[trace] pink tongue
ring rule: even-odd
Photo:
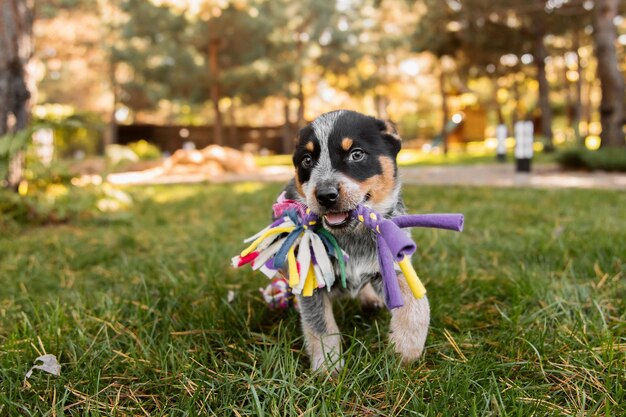
[[[343,212],[345,213],[329,213],[324,216],[327,222],[331,225],[336,225],[341,223],[345,221],[348,216],[348,213]]]

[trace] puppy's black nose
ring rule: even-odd
[[[332,207],[336,202],[338,198],[339,194],[337,187],[331,185],[322,186],[317,188],[316,193],[316,198],[319,204],[326,208]]]

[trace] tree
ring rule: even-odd
[[[126,78],[121,80],[121,101],[134,110],[154,109],[160,101],[179,101],[186,104],[212,102],[216,138],[221,137],[221,116],[219,103],[222,99],[230,98],[231,121],[234,103],[256,104],[270,97],[283,98],[286,125],[284,151],[291,152],[289,112],[289,104],[294,98],[297,102],[297,126],[305,124],[306,88],[323,77],[347,72],[361,52],[357,47],[358,38],[354,29],[359,16],[359,8],[349,7],[342,9],[334,2],[277,0],[273,1],[243,0],[235,2],[204,1],[193,12],[181,6],[184,2],[163,1],[158,4],[141,0],[124,0],[121,7],[128,17],[121,27],[120,40],[114,51],[115,59]]]
[[[174,101],[202,102],[209,96],[206,48],[201,56],[192,45],[195,34],[182,13],[176,13],[170,7],[157,5],[141,0],[126,0],[121,5],[121,9],[128,16],[125,22],[118,29],[120,33],[120,40],[112,51],[114,63],[118,66],[122,76],[119,82],[121,90],[120,97],[121,102],[136,111],[154,109],[160,100],[166,99]]]
[[[268,37],[272,29],[269,22],[261,17],[253,2],[242,2],[230,4],[225,9],[206,10],[195,24],[195,46],[198,52],[208,51],[211,99],[214,111],[214,135],[218,144],[223,134],[222,129],[222,118],[219,104],[220,98],[230,97],[231,122],[232,126],[235,97],[244,95],[247,102],[256,102],[268,96],[263,94],[267,89],[260,85],[260,81],[268,81],[266,59],[269,47]]]
[[[527,41],[517,28],[515,19],[511,20],[506,18],[507,14],[498,9],[494,9],[493,4],[480,0],[469,0],[463,3],[463,9],[458,2],[456,20],[447,25],[456,30],[455,37],[458,43],[457,51],[455,56],[456,66],[459,77],[477,79],[484,77],[488,78],[492,86],[492,92],[489,98],[485,98],[489,106],[494,107],[499,124],[505,124],[505,115],[498,99],[498,91],[502,85],[507,85],[513,96],[514,105],[510,115],[510,121],[512,125],[519,117],[519,104],[520,100],[518,75],[523,73],[526,78],[525,68],[517,57],[522,56],[528,48]]]
[[[550,55],[545,42],[549,35],[561,36],[575,29],[588,17],[589,13],[582,1],[530,0],[501,0],[495,3],[488,0],[466,0],[462,2],[457,0],[438,1],[434,0],[421,0],[427,11],[420,22],[421,29],[417,33],[417,41],[418,49],[428,50],[440,57],[443,51],[458,60],[463,59],[465,65],[471,67],[488,65],[493,69],[497,68],[498,62],[508,54],[516,63],[521,55],[532,54],[535,67],[535,77],[538,83],[538,104],[541,114],[541,125],[544,138],[544,150],[553,150],[552,131],[552,107],[549,100],[550,87],[546,75],[546,60]],[[519,67],[514,63],[508,70],[512,71]]]
[[[549,98],[550,86],[546,74],[546,60],[549,55],[545,42],[546,35],[563,32],[565,28],[557,13],[549,8],[545,0],[504,0],[482,17],[490,23],[485,27],[489,29],[477,37],[471,36],[469,38],[480,41],[475,47],[491,48],[492,42],[504,39],[512,42],[508,46],[507,54],[518,56],[531,53],[536,68],[535,77],[538,84],[538,106],[541,116],[541,129],[544,139],[544,150],[549,151],[554,151],[552,125],[552,108]],[[481,4],[485,3],[480,0],[473,0]]]
[[[348,10],[339,10],[335,2],[312,0],[305,0],[296,2],[289,0],[268,1],[265,17],[273,21],[275,29],[270,35],[272,63],[282,66],[282,75],[289,77],[282,80],[286,89],[285,98],[295,97],[298,103],[296,126],[301,127],[305,125],[305,81],[306,77],[318,78],[326,74],[345,72],[352,64],[356,54],[354,28],[358,16],[356,4]]]
[[[413,49],[417,52],[430,51],[437,59],[439,63],[439,86],[441,97],[441,108],[442,114],[441,135],[444,153],[448,150],[448,132],[446,128],[449,116],[449,108],[445,85],[444,57],[456,58],[463,47],[460,30],[461,13],[468,9],[463,9],[458,1],[421,0],[424,12],[413,36]]]
[[[601,136],[601,147],[626,147],[623,125],[626,120],[626,115],[624,111],[625,85],[623,76],[619,70],[615,47],[616,37],[616,30],[613,22],[617,14],[618,0],[597,0],[595,4],[594,23],[594,30],[595,52],[598,64],[598,76],[601,82],[602,97],[600,107],[600,112],[602,129]]]
[[[404,0],[365,0],[357,13],[352,18],[349,31],[342,32],[348,40],[354,39],[353,46],[342,50],[330,50],[326,60],[335,66],[328,65],[321,59],[320,63],[325,68],[331,68],[335,86],[355,97],[372,97],[377,117],[384,119],[388,117],[387,108],[394,90],[403,80],[403,74],[399,69],[398,63],[411,54],[411,36],[417,19],[412,6]],[[337,67],[337,55],[344,57],[345,61],[342,66]]]
[[[26,128],[30,118],[29,103],[31,93],[28,87],[26,67],[32,55],[33,0],[3,0],[0,4],[0,138],[9,133],[14,135]],[[6,179],[7,186],[15,189],[19,184],[22,176],[23,152],[17,152],[13,155],[7,154],[9,158],[8,175]],[[10,116],[14,116],[12,122]]]
[[[192,13],[165,3],[159,5],[141,0],[125,0],[122,7],[128,18],[121,28],[121,39],[114,51],[115,61],[121,64],[121,72],[127,72],[127,78],[121,82],[123,103],[135,110],[152,109],[162,100],[193,104],[202,104],[210,100],[213,110],[214,141],[221,144],[223,135],[220,101],[225,98],[230,98],[232,111],[236,98],[247,104],[259,102],[284,88],[283,71],[273,74],[271,62],[272,50],[271,32],[280,26],[277,18],[261,14],[258,8],[265,12],[269,4],[246,1],[228,3],[221,6],[219,2],[203,2],[200,8]],[[276,66],[293,65],[293,60],[287,60]]]

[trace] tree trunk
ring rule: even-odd
[[[513,80],[511,85],[512,93],[514,104],[513,109],[511,115],[511,126],[515,126],[515,123],[521,119],[520,112],[521,114],[520,107],[521,97],[519,89],[520,89],[519,83],[515,74],[512,75]]]
[[[302,74],[300,74],[298,80],[298,88],[297,99],[298,103],[297,116],[297,120],[296,124],[299,129],[304,127],[306,123],[305,116],[305,96],[303,90],[303,83]]]
[[[27,127],[30,119],[29,101],[31,94],[28,88],[26,67],[32,55],[33,3],[29,0],[1,0],[0,5],[0,136],[7,134],[13,134]],[[23,152],[18,152],[9,163],[9,169],[6,184],[9,188],[16,189],[22,179],[23,159]],[[13,120],[9,120],[12,114]]]
[[[584,136],[590,136],[590,125],[591,127],[593,113],[592,108],[593,103],[592,100],[592,93],[594,86],[594,78],[590,79],[586,76],[586,94],[584,98],[584,117],[586,128]]]
[[[106,124],[104,129],[102,141],[100,144],[101,148],[98,151],[103,155],[108,145],[115,144],[118,142],[118,130],[117,121],[115,116],[118,100],[118,87],[116,77],[116,64],[113,55],[111,45],[115,44],[116,34],[115,28],[119,23],[119,9],[115,6],[111,0],[97,0],[98,16],[101,22],[100,31],[101,42],[99,46],[107,54],[108,87],[110,95],[110,107],[106,115]]]
[[[568,68],[565,52],[562,56],[562,62],[563,64],[560,70],[561,84],[561,93],[565,99],[565,113],[567,120],[568,126],[573,126],[574,114],[573,115],[574,103],[574,99],[572,91],[572,86],[568,78],[569,66]]]
[[[294,144],[292,126],[290,120],[290,115],[289,98],[285,97],[283,104],[284,122],[282,129],[281,135],[282,139],[281,149],[283,154],[290,154],[293,152]]]
[[[228,145],[235,148],[239,148],[240,146],[237,132],[236,113],[235,100],[232,96],[230,105],[228,110],[229,120],[229,143]]]
[[[440,60],[439,84],[441,99],[442,123],[442,128],[441,132],[443,149],[444,154],[447,155],[448,151],[448,138],[449,132],[447,132],[446,127],[449,118],[450,118],[448,101],[446,93],[445,84],[445,73]]]
[[[498,88],[499,90],[498,81],[498,76],[494,74],[492,79],[493,91],[492,99],[495,110],[497,116],[498,124],[505,124],[504,116],[498,98]]]
[[[616,29],[613,22],[617,14],[619,0],[599,0],[595,2],[594,25],[595,52],[598,66],[598,78],[600,79],[602,96],[600,107],[601,124],[602,128],[601,137],[601,147],[621,147],[626,146],[623,124],[626,119],[624,109],[625,82],[618,66],[615,44],[616,40]]]
[[[211,75],[211,98],[214,111],[213,132],[213,143],[220,145],[223,145],[223,130],[222,115],[219,107],[220,95],[220,86],[219,82],[220,70],[218,60],[218,52],[220,44],[220,38],[212,38],[209,44],[209,60]]]
[[[385,120],[389,118],[389,115],[387,110],[389,103],[389,101],[385,95],[375,94],[374,100],[375,100],[376,113],[378,119]]]
[[[534,57],[537,67],[537,79],[539,86],[539,105],[541,113],[541,127],[544,138],[544,151],[549,152],[554,151],[552,127],[552,111],[549,99],[549,86],[546,74],[545,61],[547,57],[547,51],[544,42],[544,35],[543,31],[537,31],[535,39]]]
[[[296,125],[299,130],[304,127],[306,123],[305,118],[305,97],[303,89],[304,66],[303,59],[304,61],[303,50],[303,43],[301,39],[301,35],[299,32],[296,44],[297,60],[298,58],[297,69],[297,79],[298,89],[297,98],[298,104]]]
[[[111,56],[109,58],[109,85],[111,96],[111,107],[108,113],[108,118],[103,137],[102,150],[102,154],[104,154],[108,145],[116,144],[118,140],[117,122],[115,116],[118,99],[117,98],[117,85],[115,75],[115,64]]]
[[[581,61],[579,53],[580,43],[580,35],[578,30],[575,29],[573,41],[573,51],[575,51],[577,72],[577,79],[575,85],[574,104],[572,121],[576,142],[580,144],[584,145],[584,139],[580,132],[580,125],[582,117],[582,81],[584,74],[581,65]]]

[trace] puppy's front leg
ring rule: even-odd
[[[339,372],[343,364],[340,358],[341,348],[341,341],[339,331],[332,310],[332,301],[327,293],[323,290],[317,290],[312,296],[306,297],[298,296],[298,300],[300,307],[301,322],[307,351],[311,361],[311,367],[314,372],[321,368],[333,373]]]
[[[429,302],[426,296],[419,299],[415,298],[406,281],[404,275],[398,274],[400,289],[404,299],[404,306],[393,310],[390,326],[390,340],[395,346],[396,351],[400,354],[404,362],[409,362],[417,360],[423,353],[426,338],[428,331],[430,316]]]

